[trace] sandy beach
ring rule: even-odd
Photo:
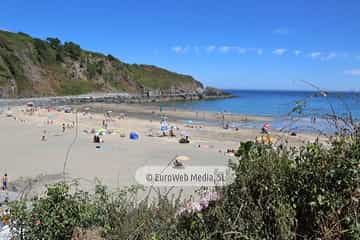
[[[51,182],[61,180],[67,151],[74,140],[65,169],[67,180],[78,179],[80,184],[85,188],[92,188],[97,180],[111,188],[126,186],[137,183],[134,176],[137,169],[146,165],[166,166],[171,159],[178,155],[186,155],[192,159],[185,164],[192,166],[226,166],[233,155],[226,153],[228,149],[237,149],[241,141],[254,140],[256,136],[261,135],[259,129],[224,129],[219,126],[210,125],[194,118],[196,114],[208,119],[216,120],[216,113],[197,113],[184,111],[164,109],[161,113],[155,107],[135,105],[116,104],[92,104],[90,110],[88,106],[76,106],[78,113],[67,113],[53,109],[37,109],[32,113],[27,112],[25,107],[11,108],[11,117],[5,109],[0,116],[1,173],[8,173],[10,182],[20,190],[24,185],[24,179],[39,179],[34,183],[33,189]],[[304,133],[289,137],[288,133],[272,132],[273,141],[287,141],[294,145],[300,145],[305,141],[313,140],[318,136]],[[111,111],[108,123],[108,130],[113,133],[101,136],[105,142],[101,144],[93,143],[93,134],[91,129],[101,129],[105,111]],[[168,124],[176,126],[175,137],[166,136],[160,138],[160,115],[166,115]],[[179,144],[180,134],[190,135],[191,144]],[[129,139],[130,132],[136,132],[140,136],[138,140]],[[246,118],[265,122],[268,118],[246,116]],[[194,119],[191,125],[179,119]],[[76,133],[76,114],[78,119],[78,135],[75,139]],[[244,116],[232,116],[233,119],[244,119]],[[64,123],[66,127],[64,133],[62,127]],[[40,140],[44,134],[46,141]],[[101,150],[95,147],[101,145]]]

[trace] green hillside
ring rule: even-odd
[[[72,42],[62,42],[56,38],[48,38],[45,40],[34,38],[24,33],[13,33],[4,31],[0,31],[0,97],[16,97],[70,95],[81,94],[93,92],[116,92],[123,91],[131,93],[157,89],[163,91],[171,89],[181,91],[195,91],[203,88],[202,84],[190,76],[176,73],[154,66],[148,65],[128,64],[121,61],[111,55],[106,55],[84,50],[77,44]]]

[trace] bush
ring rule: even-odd
[[[12,76],[15,80],[17,88],[17,92],[20,94],[25,93],[23,92],[27,91],[32,88],[31,82],[30,80],[26,78],[23,67],[23,63],[21,61],[18,57],[12,54],[6,53],[2,54],[3,59]]]
[[[58,90],[58,93],[62,95],[74,95],[85,94],[91,92],[93,89],[93,85],[90,81],[86,80],[72,80],[70,81],[66,81],[62,83],[61,87],[62,88]]]
[[[56,54],[52,48],[51,48],[47,42],[40,39],[34,39],[34,45],[37,52],[38,61],[43,64],[54,64],[56,61]]]
[[[237,153],[238,161],[230,163],[236,177],[231,185],[216,189],[215,197],[202,198],[197,202],[189,202],[181,209],[179,198],[158,195],[155,201],[149,201],[149,196],[140,201],[137,197],[139,188],[135,187],[110,193],[102,185],[96,188],[95,194],[91,195],[78,191],[70,194],[68,186],[62,183],[50,187],[45,198],[34,200],[31,209],[22,202],[14,202],[12,209],[12,217],[13,228],[16,238],[25,234],[30,237],[23,239],[69,239],[75,227],[87,228],[100,227],[107,239],[262,239],[359,239],[360,235],[359,213],[360,185],[359,167],[360,163],[360,133],[358,127],[352,134],[332,137],[326,146],[316,141],[298,149],[284,146],[277,147],[249,142],[242,143]]]
[[[48,187],[46,197],[32,202],[33,204],[30,209],[26,207],[25,202],[15,202],[12,206],[12,214],[13,222],[12,229],[15,239],[71,239],[72,234],[75,227],[76,226],[88,227],[93,219],[96,219],[94,214],[94,206],[90,204],[85,193],[81,192],[77,192],[76,194],[70,194],[68,185],[64,183],[59,183]]]
[[[72,58],[72,59],[77,60],[80,58],[81,53],[81,49],[79,45],[72,42],[65,42],[64,45],[64,50],[66,54]]]

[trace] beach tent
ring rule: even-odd
[[[139,138],[139,134],[135,132],[131,132],[129,136],[130,139],[134,140],[138,140]]]

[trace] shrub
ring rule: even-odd
[[[89,203],[86,194],[79,192],[75,194],[70,194],[68,185],[64,183],[59,183],[54,185],[49,186],[45,197],[32,202],[31,208],[27,208],[25,202],[15,202],[12,206],[12,215],[13,221],[12,230],[15,239],[71,239],[73,231],[76,226],[89,226],[89,219],[95,219],[95,215],[92,215],[94,207]]]
[[[81,53],[81,49],[79,45],[72,42],[65,42],[64,45],[64,49],[65,53],[73,59],[76,60],[80,58]]]
[[[293,148],[285,146],[277,147],[249,142],[242,143],[237,154],[239,159],[229,164],[237,177],[231,185],[216,189],[216,196],[222,197],[202,199],[198,202],[189,202],[181,209],[179,198],[158,195],[154,202],[148,197],[137,199],[139,187],[134,187],[115,192],[108,192],[104,186],[98,186],[94,194],[90,195],[79,190],[71,194],[68,186],[62,183],[49,187],[46,197],[32,201],[32,207],[28,207],[22,202],[14,202],[12,208],[12,227],[15,237],[30,236],[22,239],[69,239],[75,227],[87,228],[100,227],[107,239],[242,239],[359,239],[360,235],[359,215],[360,183],[359,167],[360,163],[360,132],[358,127],[351,134],[334,136],[326,146],[316,141],[299,148]]]
[[[62,83],[61,88],[58,92],[62,95],[74,95],[85,94],[91,92],[93,89],[93,85],[90,81],[86,80],[70,80]]]
[[[37,52],[38,60],[38,61],[43,64],[54,64],[56,61],[56,54],[53,50],[49,45],[48,43],[40,39],[34,39],[34,45]]]

